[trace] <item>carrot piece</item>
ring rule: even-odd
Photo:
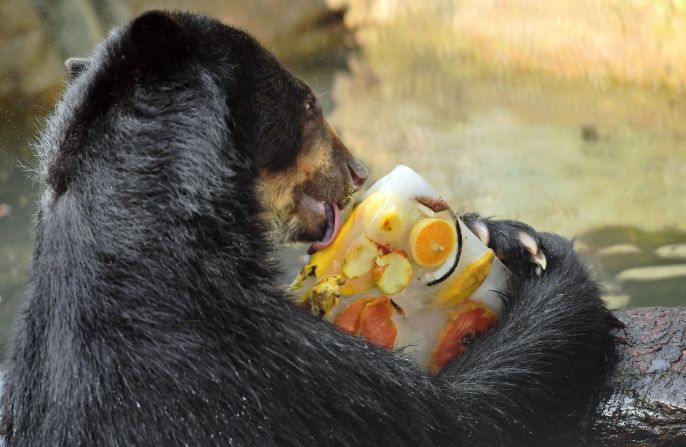
[[[437,345],[432,353],[429,368],[432,373],[437,373],[467,350],[474,338],[483,335],[493,327],[497,321],[497,315],[483,304],[473,301],[467,301],[449,315],[448,321],[440,333]]]

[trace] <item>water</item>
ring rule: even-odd
[[[0,342],[3,347],[7,332],[16,313],[24,290],[26,278],[30,263],[31,244],[33,235],[32,225],[33,205],[38,196],[29,171],[25,168],[34,162],[28,143],[33,137],[35,117],[0,111],[0,129],[0,217],[0,270]]]
[[[562,81],[532,74],[505,72],[464,59],[458,69],[429,54],[416,55],[410,46],[382,50],[365,49],[352,53],[338,51],[291,66],[320,93],[326,113],[350,148],[369,166],[373,182],[398,163],[410,165],[432,183],[456,209],[475,210],[487,215],[525,220],[541,231],[556,231],[576,239],[578,248],[605,286],[612,306],[686,305],[686,273],[667,269],[660,272],[662,266],[686,265],[686,205],[686,102],[683,96],[664,91],[580,82]],[[23,293],[30,260],[32,231],[31,220],[37,190],[24,166],[33,165],[28,143],[34,139],[44,109],[26,106],[25,113],[9,112],[0,107],[0,204],[9,205],[9,213],[0,219],[0,344],[4,340]],[[290,260],[302,255],[302,248],[287,250]],[[296,261],[286,264],[292,274],[299,268]]]
[[[586,258],[605,290],[610,306],[686,305],[686,115],[686,98],[683,93],[655,88],[644,88],[603,81],[563,80],[531,72],[515,72],[496,65],[486,65],[458,52],[451,55],[432,48],[379,37],[350,59],[350,72],[340,74],[334,84],[335,107],[330,118],[352,150],[368,164],[373,181],[400,162],[410,165],[432,183],[456,209],[478,211],[489,217],[522,219],[541,231],[552,231],[575,239],[577,250]]]

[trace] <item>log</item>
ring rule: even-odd
[[[599,405],[594,424],[594,438],[596,446],[686,446],[686,308],[670,308],[652,307],[615,311],[615,315],[626,327],[617,330],[619,360],[616,368],[608,382],[603,402]]]

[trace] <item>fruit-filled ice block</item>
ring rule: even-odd
[[[510,273],[487,247],[464,224],[435,189],[409,167],[399,165],[375,183],[354,207],[330,245],[312,254],[308,262],[291,286],[292,293],[299,304],[306,306],[315,314],[322,316],[343,331],[366,338],[370,342],[409,357],[435,374],[466,350],[476,337],[486,334],[497,321],[502,306],[501,295],[508,288]]]

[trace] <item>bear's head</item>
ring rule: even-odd
[[[151,11],[137,18],[116,37],[119,47],[107,51],[118,55],[116,76],[110,69],[107,79],[99,81],[100,107],[104,107],[104,98],[117,98],[111,92],[124,90],[136,92],[136,85],[150,86],[158,85],[161,92],[171,78],[175,87],[170,89],[169,102],[174,102],[172,91],[185,83],[209,82],[217,86],[231,115],[223,120],[231,135],[232,147],[245,158],[252,174],[254,195],[260,203],[260,213],[270,239],[280,242],[313,241],[313,249],[321,248],[331,241],[337,232],[341,209],[350,201],[352,193],[363,184],[367,176],[366,168],[354,158],[324,117],[316,95],[304,82],[291,74],[278,60],[247,33],[203,16],[178,12]],[[69,59],[65,65],[74,83],[92,68],[89,59]],[[63,180],[70,177],[59,170],[70,165],[56,162],[57,174],[52,172],[53,187],[59,196],[66,186]],[[98,63],[98,71],[103,72],[102,63]]]

